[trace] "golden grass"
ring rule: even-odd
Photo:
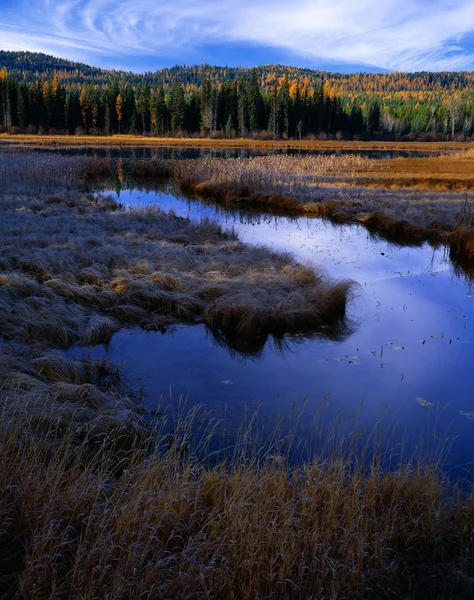
[[[452,237],[458,239],[460,232],[464,232],[463,243],[459,242],[459,256],[468,254],[465,238],[470,236],[471,229],[464,222],[463,214],[474,198],[470,190],[474,182],[474,154],[469,152],[456,155],[417,159],[372,160],[358,155],[288,156],[283,155],[233,159],[206,158],[173,162],[173,177],[184,194],[204,200],[230,206],[279,214],[300,215],[328,218],[337,223],[357,223],[390,240],[401,243],[418,244],[426,240],[435,243],[450,243]],[[148,169],[155,163],[160,173],[162,161],[148,161]]]
[[[117,431],[109,430],[94,454],[84,453],[75,426],[59,431],[48,416],[40,423],[30,401],[14,421],[5,411],[0,420],[0,593],[2,597],[19,599],[73,598],[222,598],[249,599],[366,598],[467,599],[473,596],[474,494],[464,494],[444,477],[436,465],[407,463],[392,471],[384,471],[379,460],[331,439],[326,446],[334,448],[301,465],[289,465],[285,437],[275,435],[265,444],[253,436],[250,424],[243,427],[231,459],[209,461],[205,456],[216,425],[210,421],[196,446],[193,433],[198,411],[173,423],[173,435],[165,435],[166,425],[156,422],[153,451],[145,451],[149,444],[131,445],[128,452],[117,453]],[[369,435],[366,448],[375,442]]]
[[[381,150],[434,152],[458,150],[464,150],[472,148],[472,143],[466,142],[394,142],[315,140],[257,140],[245,138],[233,139],[185,138],[167,137],[163,138],[134,135],[95,136],[39,135],[18,135],[0,134],[0,144],[26,145],[33,146],[131,146],[164,147],[205,147],[218,148],[293,149],[316,150]]]
[[[356,438],[338,447],[334,439],[319,440],[322,451],[303,465],[290,466],[287,438],[276,435],[263,444],[252,433],[252,424],[243,426],[234,449],[223,459],[208,453],[217,424],[194,426],[197,413],[174,423],[155,421],[155,429],[145,427],[136,401],[122,383],[118,372],[102,361],[68,360],[58,348],[79,344],[106,343],[117,328],[129,325],[158,329],[172,322],[205,322],[220,340],[246,353],[262,347],[269,335],[317,331],[320,325],[343,325],[350,284],[329,282],[315,270],[264,249],[246,247],[208,221],[198,225],[155,210],[122,211],[112,201],[65,189],[78,178],[76,168],[65,177],[58,173],[55,193],[5,193],[0,199],[0,523],[0,597],[17,599],[86,598],[241,598],[245,599],[282,598],[471,598],[473,593],[474,494],[464,494],[443,475],[438,464],[404,462],[394,471],[384,470],[374,435],[361,450]],[[33,182],[12,180],[13,164],[0,166],[4,185],[54,187],[46,169]],[[466,202],[458,220],[461,233],[473,224]],[[334,219],[352,206],[337,204],[323,208]],[[325,161],[326,171],[340,168],[332,161]]]
[[[474,189],[474,154],[469,152],[452,156],[448,155],[428,158],[401,158],[384,161],[378,161],[369,172],[359,171],[351,183],[358,185],[380,187],[416,188],[422,190],[454,190],[465,191]]]

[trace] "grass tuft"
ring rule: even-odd
[[[172,435],[162,421],[156,423],[154,448],[126,433],[118,421],[112,426],[103,416],[83,438],[91,444],[98,437],[94,453],[83,453],[76,420],[74,427],[62,426],[28,406],[15,421],[5,411],[0,422],[0,536],[1,590],[3,597],[28,598],[72,597],[235,598],[409,598],[420,599],[454,598],[467,600],[473,593],[474,496],[447,481],[437,464],[405,462],[392,471],[383,470],[377,461],[365,462],[364,449],[375,445],[371,435],[360,450],[349,453],[336,445],[303,465],[291,465],[283,450],[285,439],[273,433],[266,443],[253,437],[248,426],[243,427],[232,459],[208,461],[204,456],[215,427],[210,425],[199,443],[193,442],[197,412],[173,422]],[[56,395],[59,400],[73,397],[79,405],[73,418],[103,402],[94,385],[57,384]]]

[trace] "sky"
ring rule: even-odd
[[[211,64],[223,66],[250,66],[275,63],[341,72],[368,71],[470,70],[474,68],[474,0],[112,0],[0,0],[0,49],[37,51],[97,66],[143,72],[180,64]]]

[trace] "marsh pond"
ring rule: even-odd
[[[272,423],[280,417],[288,422],[301,407],[307,429],[315,417],[329,423],[343,415],[350,415],[351,427],[369,430],[377,423],[386,423],[387,431],[395,431],[393,443],[406,444],[409,453],[423,436],[442,441],[447,447],[444,459],[449,470],[460,476],[474,457],[471,441],[474,430],[474,396],[472,383],[474,294],[469,277],[453,265],[444,246],[434,248],[427,243],[413,247],[391,243],[371,234],[360,225],[336,225],[322,219],[302,217],[283,217],[226,209],[182,197],[171,184],[157,189],[130,189],[106,191],[127,210],[152,206],[195,222],[207,219],[215,221],[225,230],[234,230],[240,241],[290,253],[300,262],[322,267],[333,279],[349,279],[355,282],[354,296],[349,307],[349,329],[346,335],[333,340],[322,337],[287,336],[278,344],[271,341],[251,352],[241,352],[214,338],[204,325],[176,325],[161,333],[131,328],[118,331],[107,346],[97,346],[87,351],[75,346],[66,352],[70,358],[88,354],[95,358],[105,358],[118,365],[130,385],[142,393],[146,410],[150,414],[169,402],[188,406],[201,405],[231,431],[238,429],[244,414],[258,411],[260,422]]]

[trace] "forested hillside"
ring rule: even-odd
[[[426,139],[446,139],[470,136],[474,133],[474,76],[473,72],[358,74],[339,74],[277,65],[263,66],[252,69],[208,66],[180,66],[142,74],[96,68],[38,53],[0,51],[0,127],[2,131],[19,132],[91,133],[199,134],[218,136],[323,137],[384,137],[417,136]]]

